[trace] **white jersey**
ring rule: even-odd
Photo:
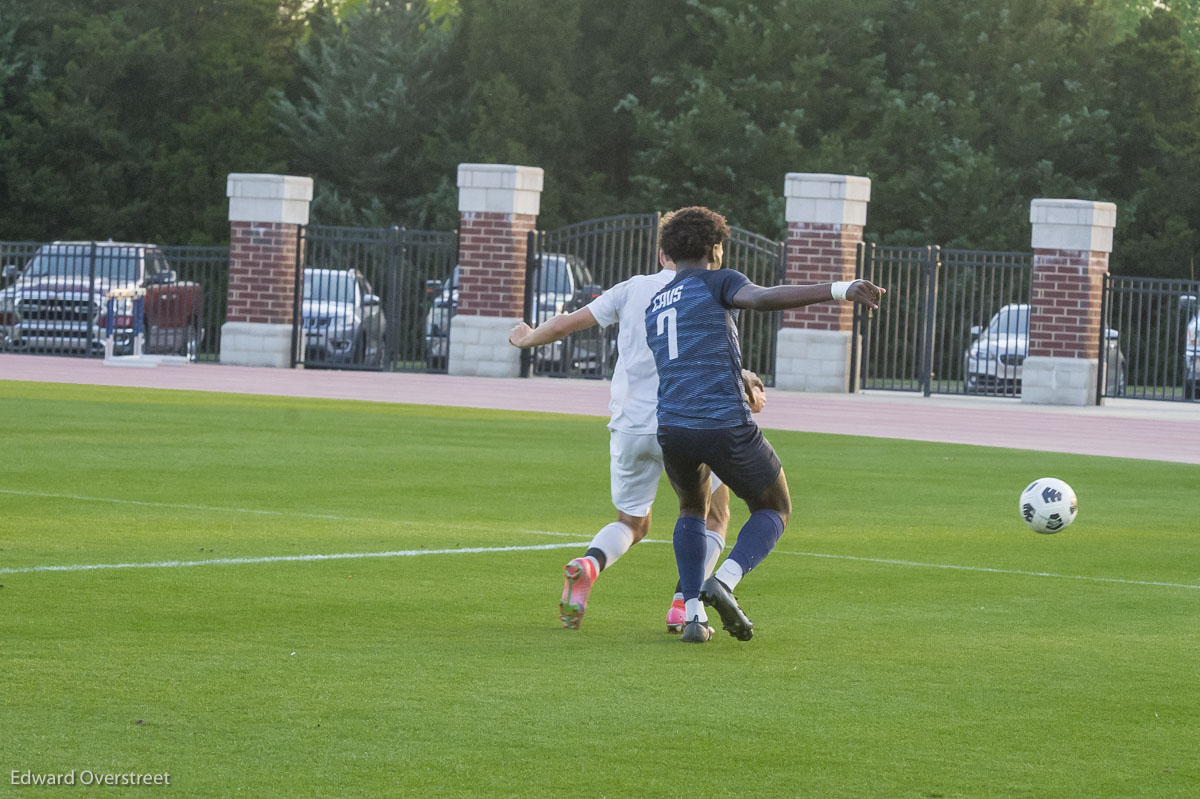
[[[615,322],[619,323],[617,342],[619,355],[611,383],[609,430],[639,434],[655,434],[657,429],[658,376],[654,358],[646,342],[645,312],[652,298],[676,276],[675,271],[664,269],[653,275],[636,275],[610,288],[587,306],[599,326],[606,327]]]

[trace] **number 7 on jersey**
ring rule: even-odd
[[[677,313],[675,308],[671,307],[666,309],[659,314],[656,320],[657,335],[662,335],[666,329],[668,343],[668,360],[675,360],[678,356],[678,344],[676,328],[677,326]]]

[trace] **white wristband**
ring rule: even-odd
[[[833,299],[843,301],[847,300],[847,293],[849,289],[855,282],[860,282],[857,280],[851,281],[843,281],[831,283],[831,295]]]

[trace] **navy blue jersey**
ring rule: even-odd
[[[731,302],[735,293],[750,282],[742,273],[726,269],[715,270],[681,269],[675,279],[654,296],[646,312],[647,342],[654,356],[659,379],[657,416],[659,425],[701,429],[726,428],[751,423],[751,416],[741,375],[742,370],[736,312]]]

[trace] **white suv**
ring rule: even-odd
[[[973,326],[969,332],[974,338],[963,356],[963,372],[966,391],[970,393],[1011,394],[1020,392],[1023,363],[1028,352],[1029,318],[1029,304],[1005,304],[991,319],[986,327]],[[1127,381],[1126,359],[1119,347],[1119,333],[1111,328],[1105,331],[1105,345],[1106,396],[1125,395]]]
[[[1193,400],[1200,399],[1200,387],[1198,383],[1200,379],[1200,301],[1195,295],[1185,295],[1179,299],[1181,308],[1185,313],[1191,313],[1192,317],[1185,327],[1184,372],[1184,398]]]
[[[383,311],[381,298],[375,294],[363,274],[357,270],[304,268],[301,319],[304,338],[305,366],[328,364],[335,365],[349,364],[380,368],[384,365],[386,354],[387,321]]]

